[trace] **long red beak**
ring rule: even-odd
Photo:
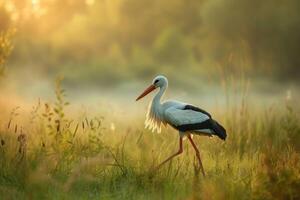
[[[145,96],[155,89],[156,89],[156,88],[153,84],[149,86],[141,95],[137,97],[136,101],[137,101]]]

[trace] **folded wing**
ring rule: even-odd
[[[164,117],[167,123],[182,132],[195,132],[204,133],[216,135],[222,139],[225,140],[226,136],[226,131],[223,126],[222,127],[219,123],[212,119],[210,114],[205,111],[205,112],[201,109],[195,109],[195,107],[190,108],[186,106],[182,109],[180,109],[175,107],[171,107],[165,110]]]
[[[194,124],[203,122],[211,118],[207,115],[201,112],[193,111],[195,110],[184,109],[180,109],[173,107],[171,107],[166,110],[164,114],[165,118],[166,121],[171,125],[176,127],[189,124]]]

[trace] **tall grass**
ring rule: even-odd
[[[193,149],[184,141],[184,154],[167,164],[159,171],[153,174],[153,168],[163,159],[177,150],[177,133],[170,128],[164,129],[163,134],[153,134],[143,128],[143,118],[128,119],[128,125],[115,130],[110,127],[110,116],[101,117],[101,113],[97,116],[77,116],[66,113],[67,107],[72,107],[66,99],[65,91],[61,88],[60,79],[55,86],[56,101],[52,103],[40,101],[31,109],[29,123],[24,123],[29,120],[24,118],[17,107],[5,121],[1,121],[0,140],[0,199],[299,199],[300,183],[299,139],[300,131],[300,119],[290,102],[284,102],[280,105],[257,109],[243,97],[240,102],[228,107],[227,111],[222,114],[216,113],[216,118],[221,120],[227,129],[229,135],[225,143],[216,138],[194,137],[200,150],[207,175],[204,179],[198,171]],[[21,119],[15,121],[16,116]]]

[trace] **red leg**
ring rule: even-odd
[[[192,139],[190,135],[187,136],[194,149],[196,153],[197,158],[200,165],[200,167],[202,171],[203,176],[205,176],[205,174],[204,170],[200,156],[200,153],[197,147]]]
[[[177,153],[176,151],[176,153],[172,155],[156,167],[156,171],[158,169],[164,164],[169,161],[176,156],[181,154],[183,152],[182,137],[180,137],[179,142],[179,149]]]

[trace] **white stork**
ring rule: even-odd
[[[205,176],[205,174],[200,155],[199,151],[192,139],[191,134],[211,136],[215,135],[224,140],[226,139],[226,130],[218,122],[213,119],[209,113],[193,105],[177,101],[165,101],[161,104],[161,99],[166,90],[168,86],[168,81],[166,77],[160,75],[155,77],[152,83],[141,95],[137,97],[136,101],[142,98],[157,88],[159,88],[159,92],[155,96],[149,106],[145,122],[146,128],[150,128],[152,131],[157,130],[159,133],[161,129],[161,124],[167,125],[168,124],[174,128],[179,131],[179,150],[157,166],[156,170],[157,169],[164,164],[183,152],[183,147],[182,145],[183,137],[186,136],[192,145],[195,150],[196,154],[203,176]]]

